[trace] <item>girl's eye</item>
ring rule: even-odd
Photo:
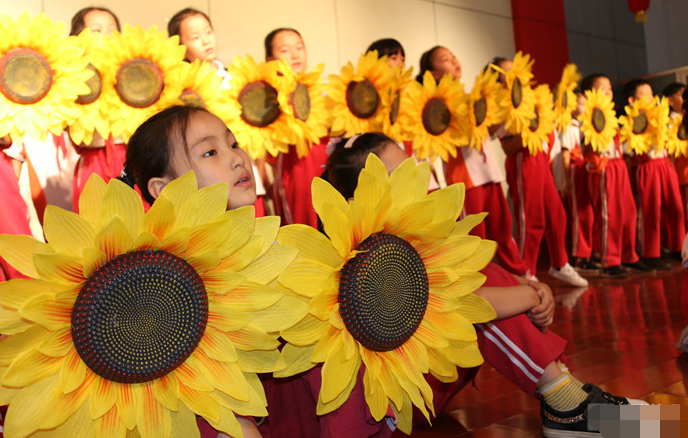
[[[214,150],[210,150],[203,154],[204,157],[208,157],[216,155],[218,153]]]

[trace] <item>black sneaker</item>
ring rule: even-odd
[[[588,406],[592,404],[637,405],[647,405],[647,403],[641,400],[628,399],[624,397],[613,396],[595,385],[587,383],[581,388],[589,394],[584,401],[577,407],[568,411],[559,411],[545,404],[543,398],[541,398],[541,416],[543,427],[543,437],[550,438],[589,437],[601,436],[598,430],[590,430],[595,428],[588,424]]]
[[[623,266],[634,271],[650,273],[655,271],[654,267],[646,263],[647,258],[645,261],[639,260],[637,262],[631,263],[624,263]]]
[[[645,258],[644,263],[649,266],[656,270],[662,271],[666,271],[671,270],[671,265],[661,260],[661,258]]]
[[[619,265],[615,265],[602,269],[602,276],[608,278],[620,279],[628,277],[629,275],[628,271]]]
[[[579,258],[576,263],[574,267],[577,271],[583,273],[592,274],[599,273],[601,266],[597,263],[596,263],[589,259]]]

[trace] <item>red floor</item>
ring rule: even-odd
[[[625,280],[610,280],[590,276],[591,287],[579,289],[567,287],[549,277],[545,271],[538,273],[538,277],[552,286],[557,304],[555,322],[551,329],[569,341],[566,352],[570,369],[579,380],[595,383],[612,394],[643,399],[653,404],[688,404],[688,379],[688,354],[678,359],[680,352],[674,348],[675,339],[687,322],[681,311],[680,291],[684,273],[678,262],[674,262],[673,271],[649,275],[636,274]],[[483,365],[476,379],[476,387],[467,387],[455,397],[451,404],[451,412],[434,420],[432,426],[415,427],[412,436],[429,438],[450,437],[511,438],[542,437],[538,401],[526,395],[487,365]],[[404,437],[403,433],[396,431],[394,437]]]

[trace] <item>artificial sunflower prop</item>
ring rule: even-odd
[[[98,33],[93,33],[87,28],[77,36],[77,43],[83,49],[88,62],[87,68],[92,71],[93,75],[87,82],[89,93],[81,95],[76,100],[80,113],[78,118],[69,125],[69,133],[74,145],[90,145],[96,132],[105,139],[110,135],[110,119],[109,115],[110,105],[116,98],[116,94],[112,75],[105,75],[101,72],[115,68],[110,63],[110,56],[104,49],[103,39],[109,38]]]
[[[405,71],[400,68],[397,72],[396,79],[392,81],[389,92],[390,96],[386,110],[387,115],[381,120],[383,121],[382,132],[391,138],[400,142],[413,140],[411,125],[413,120],[410,113],[411,106],[407,92],[410,84],[413,80],[412,75],[412,67]]]
[[[21,14],[16,21],[7,15],[0,15],[0,95],[0,138],[9,134],[14,142],[21,142],[23,136],[27,135],[38,140],[45,140],[48,132],[59,136],[67,124],[72,122],[80,115],[75,101],[79,95],[89,93],[89,88],[86,83],[93,73],[86,68],[88,62],[83,56],[83,50],[77,44],[74,37],[65,37],[64,23],[56,23],[42,13],[32,18],[26,12]]]
[[[216,115],[226,123],[229,123],[232,119],[232,113],[228,109],[230,102],[228,95],[221,87],[222,83],[222,79],[217,73],[217,69],[212,64],[196,60],[191,63],[183,63],[183,67],[174,71],[173,76],[173,80],[181,85],[182,90],[179,99],[183,104],[205,108]]]
[[[613,107],[613,103],[611,97],[604,94],[602,91],[594,89],[585,91],[586,102],[585,111],[579,118],[581,124],[581,130],[586,144],[590,145],[595,152],[605,152],[609,144],[613,141],[618,129],[618,122]]]
[[[0,235],[0,255],[31,279],[13,280],[0,284],[0,333],[12,335],[0,343],[0,404],[10,404],[3,429],[7,438],[40,436],[73,437],[79,431],[89,437],[127,436],[128,431],[142,437],[198,437],[195,415],[203,416],[212,426],[233,436],[243,436],[235,414],[266,416],[266,400],[256,372],[271,372],[280,368],[279,342],[266,332],[287,328],[278,318],[256,318],[281,300],[282,293],[268,285],[295,258],[295,249],[273,244],[280,222],[273,218],[255,218],[251,207],[226,212],[228,188],[222,184],[198,190],[193,172],[170,183],[145,215],[139,194],[115,179],[106,185],[97,175],[90,179],[81,197],[79,215],[48,205],[45,215],[46,244],[26,236]]]
[[[115,82],[116,97],[109,112],[111,119],[111,132],[114,137],[122,137],[126,142],[141,123],[154,113],[176,102],[182,92],[181,84],[175,81],[179,76],[175,71],[183,68],[183,58],[186,50],[184,46],[179,45],[177,36],[167,39],[165,32],[158,31],[155,25],[145,31],[139,26],[125,25],[121,34],[115,30],[108,40],[107,50],[112,66],[106,73],[115,77],[106,79]]]
[[[468,118],[469,121],[467,134],[469,147],[473,147],[481,150],[483,142],[489,137],[488,127],[501,123],[505,120],[507,110],[506,106],[507,92],[498,82],[499,73],[491,69],[487,69],[476,77],[473,89],[468,97],[468,101],[462,104],[459,108],[459,113],[461,117]]]
[[[468,143],[466,122],[467,118],[461,116],[458,111],[462,104],[466,104],[468,98],[463,90],[463,85],[448,74],[443,77],[438,85],[429,70],[424,76],[422,85],[417,82],[411,83],[408,91],[411,118],[414,122],[413,127],[413,147],[417,157],[421,159],[428,157],[435,159],[438,155],[446,162],[450,156],[456,157],[458,145]]]
[[[619,117],[619,133],[620,141],[627,144],[628,150],[640,155],[646,154],[651,150],[657,139],[657,129],[655,120],[658,115],[659,108],[657,104],[657,99],[648,98],[636,99],[632,105],[625,106],[625,110],[626,114]]]
[[[313,144],[317,144],[321,138],[328,136],[329,114],[327,110],[327,101],[323,94],[324,86],[321,81],[324,64],[320,64],[308,73],[295,74],[284,59],[278,61],[281,75],[277,77],[283,82],[282,88],[285,92],[277,94],[280,106],[287,116],[287,120],[294,137],[294,144],[298,157],[305,157]]]
[[[539,151],[543,151],[543,142],[547,142],[550,134],[554,129],[555,115],[552,105],[552,95],[547,84],[541,84],[534,89],[535,98],[534,115],[529,123],[521,132],[522,144],[528,148],[530,154],[534,155]]]
[[[576,108],[576,96],[574,91],[582,76],[578,72],[575,64],[567,64],[563,70],[561,79],[556,89],[554,104],[556,127],[560,133],[565,133],[571,123],[572,113]]]
[[[377,51],[362,54],[355,69],[350,61],[342,69],[340,75],[330,75],[327,87],[327,94],[330,100],[332,118],[331,135],[350,137],[356,134],[381,130],[387,113],[386,109],[389,104],[390,96],[390,89],[396,77],[397,71],[390,67],[385,57],[377,59]]]
[[[533,77],[532,70],[533,61],[528,54],[523,54],[519,51],[514,58],[512,69],[504,73],[506,78],[507,98],[507,113],[505,127],[509,132],[515,133],[519,133],[530,124],[533,116],[535,101],[535,97],[531,91],[531,81]]]
[[[399,428],[408,434],[411,429],[412,406],[416,406],[428,417],[433,410],[432,392],[423,375],[428,372],[446,383],[458,378],[457,367],[473,367],[482,363],[473,323],[489,321],[496,315],[487,301],[471,293],[484,283],[485,277],[478,272],[491,260],[496,248],[496,243],[468,235],[469,231],[484,218],[484,214],[472,215],[456,223],[463,204],[465,191],[462,183],[427,194],[430,169],[426,161],[417,166],[413,159],[408,159],[389,176],[382,162],[373,154],[369,154],[352,201],[348,202],[329,184],[317,178],[313,182],[314,206],[323,223],[330,240],[310,227],[299,225],[282,227],[277,241],[298,247],[300,253],[296,261],[278,280],[298,294],[313,297],[307,317],[281,334],[288,343],[282,351],[288,366],[276,376],[293,375],[322,362],[322,385],[318,402],[318,415],[332,412],[348,399],[362,364],[366,366],[363,379],[366,401],[375,419],[381,420],[390,406],[397,416]]]
[[[279,63],[275,61],[257,64],[248,54],[244,59],[235,55],[234,62],[227,68],[231,78],[229,96],[233,118],[229,125],[236,136],[239,144],[246,149],[253,159],[261,158],[268,154],[275,156],[281,152],[288,152],[288,145],[294,143],[294,135],[291,131],[288,120],[288,116],[280,105],[279,94],[288,94],[286,90],[282,89],[284,82],[279,75]]]
[[[669,154],[676,157],[688,157],[688,135],[685,124],[683,122],[683,116],[680,116],[671,120],[668,131],[666,144]]]

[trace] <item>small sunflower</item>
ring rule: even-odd
[[[261,158],[268,154],[275,156],[281,152],[288,153],[288,145],[294,143],[294,135],[289,128],[288,116],[280,105],[279,95],[287,92],[281,86],[285,82],[279,78],[279,61],[263,62],[257,64],[253,58],[248,55],[244,58],[235,56],[234,62],[227,67],[231,78],[229,96],[233,118],[229,125],[236,136],[240,146],[245,148],[253,159]]]
[[[320,64],[308,73],[295,74],[284,60],[280,58],[279,65],[280,80],[284,81],[283,92],[278,94],[281,109],[288,115],[287,121],[294,136],[293,141],[298,157],[305,157],[313,144],[319,143],[320,139],[327,136],[329,123],[329,113],[327,109],[327,101],[323,93],[325,88],[321,81],[324,64]]]
[[[602,152],[606,151],[607,147],[613,140],[618,128],[618,122],[613,107],[612,99],[599,90],[587,90],[585,93],[586,100],[585,107],[585,112],[578,117],[581,124],[580,128],[585,140],[586,144],[590,145],[595,152]]]
[[[93,73],[86,68],[87,62],[83,55],[83,50],[77,45],[74,37],[65,37],[64,23],[56,23],[42,13],[32,18],[26,11],[16,21],[4,14],[0,14],[0,94],[0,138],[9,134],[14,142],[21,142],[24,135],[40,140],[45,140],[48,132],[59,136],[67,124],[72,122],[80,115],[75,101],[78,96],[90,92],[86,83]]]
[[[330,102],[332,117],[331,135],[350,137],[356,134],[381,130],[384,123],[384,119],[388,114],[386,110],[390,96],[390,89],[396,77],[396,70],[390,67],[385,57],[377,58],[377,52],[373,51],[360,56],[356,69],[350,61],[342,69],[340,75],[330,75],[327,87],[327,94]]]
[[[526,90],[530,90],[531,81],[533,77],[532,70],[533,61],[528,54],[523,54],[519,51],[514,58],[512,69],[505,73],[507,92],[507,112],[505,128],[512,133],[519,133],[530,124],[533,115],[534,101],[534,94]]]
[[[434,159],[439,155],[445,162],[449,156],[456,157],[458,145],[469,143],[466,134],[468,130],[466,126],[467,118],[460,116],[458,109],[469,100],[463,90],[463,85],[448,74],[443,77],[438,85],[429,71],[424,74],[423,84],[416,82],[411,83],[408,92],[410,108],[410,115],[413,122],[413,147],[417,157],[421,159],[428,157]]]
[[[288,328],[279,318],[258,318],[282,300],[283,293],[269,285],[296,256],[295,249],[273,244],[280,222],[274,218],[255,219],[252,207],[225,212],[228,190],[226,184],[197,189],[196,177],[191,172],[170,183],[146,214],[138,194],[116,179],[106,185],[97,175],[90,178],[81,197],[79,215],[48,205],[45,216],[46,244],[26,236],[0,235],[0,255],[29,278],[0,283],[0,333],[12,335],[0,343],[0,403],[9,405],[3,431],[8,438],[36,436],[71,437],[79,430],[84,436],[107,437],[134,434],[144,437],[198,436],[195,415],[203,416],[215,428],[233,436],[243,436],[235,414],[266,416],[264,391],[256,373],[282,369],[279,342],[266,332]]]
[[[669,128],[671,121],[669,114],[670,111],[668,98],[664,97],[659,98],[658,95],[655,99],[657,108],[655,115],[651,120],[651,124],[654,126],[656,133],[654,141],[657,151],[662,151],[667,147],[667,143],[669,139]]]
[[[427,161],[418,166],[409,158],[389,176],[381,160],[371,153],[360,175],[353,200],[348,202],[329,184],[317,178],[313,181],[313,203],[330,239],[305,225],[289,225],[280,230],[278,242],[298,247],[297,261],[280,275],[279,282],[301,295],[312,297],[308,315],[296,325],[280,333],[288,343],[282,350],[288,368],[274,374],[281,377],[292,375],[322,362],[322,382],[317,409],[319,415],[334,411],[348,399],[361,365],[366,365],[363,380],[366,401],[375,419],[381,421],[389,406],[396,413],[400,430],[411,433],[412,406],[418,407],[428,418],[433,409],[432,392],[423,374],[428,373],[447,383],[458,379],[457,367],[473,367],[482,363],[473,323],[491,320],[496,315],[488,302],[473,293],[486,279],[479,271],[491,260],[496,248],[496,243],[467,234],[486,214],[472,215],[456,223],[463,204],[465,190],[462,183],[427,194],[430,169]]]
[[[232,120],[231,113],[228,109],[230,102],[226,92],[221,88],[222,82],[222,78],[217,73],[216,67],[209,63],[196,60],[191,63],[183,63],[182,68],[175,70],[172,74],[172,80],[181,85],[182,90],[179,99],[182,104],[206,108],[225,122],[228,123]]]
[[[619,131],[620,141],[626,143],[629,150],[638,154],[646,154],[651,150],[657,135],[656,127],[651,121],[657,117],[658,108],[655,100],[649,98],[636,99],[633,104],[625,106],[625,110],[626,114],[619,117]]]
[[[531,155],[535,155],[538,151],[542,151],[543,142],[548,141],[549,135],[554,129],[555,115],[552,105],[552,94],[549,89],[549,85],[541,84],[535,88],[534,92],[535,96],[534,117],[532,117],[530,122],[520,133],[524,147],[527,147]]]
[[[410,114],[411,108],[408,95],[408,89],[410,84],[413,80],[412,75],[412,67],[405,71],[400,68],[397,72],[396,78],[392,81],[389,92],[390,96],[386,110],[386,115],[383,120],[382,132],[391,138],[400,142],[413,140],[413,136],[411,127],[412,119]]]
[[[574,91],[581,76],[575,64],[567,64],[563,70],[561,79],[556,89],[554,104],[556,127],[560,133],[564,133],[568,128],[571,123],[572,113],[576,108],[576,96]]]
[[[499,73],[491,69],[488,69],[476,76],[474,87],[468,98],[468,101],[460,106],[459,110],[460,116],[469,118],[468,135],[467,133],[469,147],[481,149],[483,143],[489,135],[488,128],[493,125],[500,124],[505,120],[507,109],[505,105],[507,96],[506,91],[498,82]]]
[[[688,157],[688,133],[685,125],[682,120],[684,116],[680,116],[670,121],[669,129],[667,135],[666,147],[670,155],[677,157]]]
[[[142,122],[160,110],[176,102],[182,91],[181,84],[174,81],[178,76],[175,70],[182,69],[185,47],[178,44],[178,37],[166,38],[165,32],[158,31],[155,25],[145,31],[139,26],[125,25],[121,34],[115,30],[109,39],[107,49],[113,67],[104,73],[114,76],[107,79],[114,81],[116,94],[110,114],[111,120],[111,132],[114,137],[122,137],[126,142]]]
[[[88,62],[87,68],[93,72],[93,76],[87,82],[89,93],[79,96],[76,101],[80,110],[79,117],[69,125],[69,133],[74,145],[90,145],[96,132],[103,138],[107,138],[110,134],[110,119],[109,115],[110,103],[116,98],[116,94],[112,75],[105,75],[101,72],[114,67],[109,63],[109,55],[104,48],[104,39],[109,38],[98,33],[92,33],[87,27],[77,36],[77,43],[83,49]],[[110,79],[105,82],[105,78]]]

